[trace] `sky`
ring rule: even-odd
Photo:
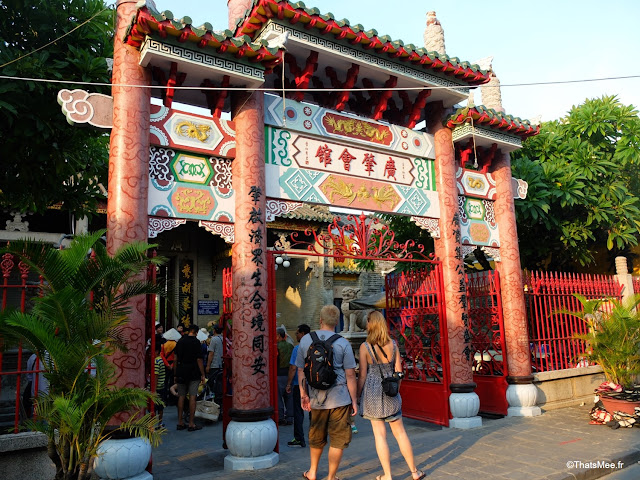
[[[543,122],[562,117],[574,106],[581,104],[588,98],[596,98],[606,95],[617,95],[623,104],[640,108],[640,0],[610,0],[606,2],[591,0],[543,0],[515,2],[511,0],[306,0],[307,7],[316,7],[323,13],[332,12],[337,19],[347,18],[351,24],[362,24],[366,29],[375,28],[379,33],[420,47],[424,45],[423,38],[427,11],[434,10],[444,30],[447,55],[471,62],[494,55],[493,68],[501,82],[503,106],[508,114],[529,119],[541,116]],[[155,0],[158,11],[170,10],[176,18],[191,16],[195,27],[209,21],[215,30],[228,29],[227,0]],[[594,79],[624,76],[637,76],[630,79],[543,85],[515,86],[524,83],[551,82]],[[480,103],[480,95],[476,93],[476,103]]]

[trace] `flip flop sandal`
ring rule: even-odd
[[[187,428],[187,426],[183,424],[183,425],[178,424],[176,428],[178,429],[176,430],[183,430]]]
[[[203,429],[201,425],[196,425],[192,427],[188,427],[188,431],[191,432]]]
[[[426,474],[423,471],[419,470],[414,471],[416,472],[411,472],[413,480],[420,480],[424,478],[425,478]],[[413,477],[414,474],[419,474],[419,476],[417,477]]]
[[[306,471],[302,473],[302,477],[308,480],[312,480],[307,476],[308,471]]]

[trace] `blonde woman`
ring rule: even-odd
[[[367,324],[367,340],[360,347],[359,354],[360,368],[357,393],[361,403],[361,413],[363,417],[371,421],[375,441],[376,449],[384,474],[376,476],[376,480],[392,480],[389,450],[386,437],[387,432],[385,423],[389,423],[391,429],[414,480],[419,480],[425,477],[425,473],[417,469],[411,444],[403,424],[401,410],[401,398],[399,394],[393,398],[382,392],[382,377],[392,376],[396,372],[402,372],[401,359],[395,341],[391,340],[384,316],[380,312],[374,311],[368,315]]]

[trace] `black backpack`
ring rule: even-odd
[[[337,376],[334,370],[333,359],[333,351],[332,344],[342,336],[335,334],[326,340],[321,340],[318,336],[316,332],[310,332],[312,342],[309,348],[305,360],[304,373],[309,386],[315,389],[326,390],[333,386],[336,380]]]

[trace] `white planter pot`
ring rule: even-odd
[[[128,439],[108,439],[101,443],[98,449],[98,456],[94,461],[94,471],[101,479],[118,480],[136,476],[144,471],[148,464],[151,456],[152,449],[150,443],[145,439],[136,437]]]
[[[271,453],[276,445],[278,433],[274,420],[269,419],[257,422],[243,422],[231,421],[228,425],[225,437],[229,452],[236,457],[260,457]]]

